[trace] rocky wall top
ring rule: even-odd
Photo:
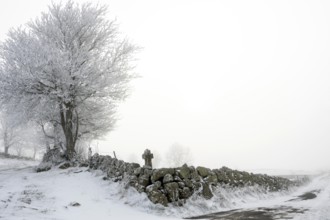
[[[142,167],[136,163],[128,163],[109,156],[103,156],[95,154],[89,159],[89,168],[102,170],[106,174],[108,178],[114,181],[120,181],[124,179],[128,180],[129,185],[133,187],[141,193],[146,193],[149,199],[156,204],[158,203],[166,206],[170,203],[177,205],[183,205],[187,199],[195,193],[199,194],[207,199],[213,198],[212,189],[215,187],[221,187],[225,186],[236,187],[252,186],[257,185],[264,188],[269,191],[276,191],[285,190],[296,183],[284,178],[258,174],[254,174],[242,171],[234,170],[224,167],[217,169],[211,169],[200,166],[196,167],[184,165],[176,168],[170,168],[152,169],[149,167]]]

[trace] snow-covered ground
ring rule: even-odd
[[[0,171],[8,170],[13,169],[27,168],[28,167],[36,166],[40,162],[29,160],[21,160],[17,159],[5,158],[0,155]]]
[[[176,219],[235,209],[248,210],[255,210],[261,207],[268,207],[277,209],[283,212],[290,212],[291,209],[286,210],[280,207],[289,207],[304,211],[304,213],[290,213],[285,217],[300,220],[310,219],[317,220],[330,220],[330,173],[315,176],[311,182],[307,185],[287,192],[265,193],[262,189],[254,187],[239,189],[220,188],[214,192],[215,196],[209,201],[196,196],[189,199],[184,207],[170,207],[166,208],[151,203],[144,194],[137,193],[134,189],[125,187],[125,183],[116,183],[102,180],[103,174],[98,171],[88,172],[86,168],[72,168],[65,170],[53,169],[47,172],[35,173],[32,166],[36,165],[36,162],[0,158],[0,219],[13,220],[39,220],[92,219],[141,219],[145,220]],[[299,196],[307,192],[313,192],[315,198],[304,200],[299,199]]]
[[[86,168],[75,168],[64,170],[55,169],[48,172],[39,173],[35,173],[32,167],[22,168],[22,166],[36,165],[29,161],[23,161],[0,158],[0,219],[13,220],[44,220],[48,219],[55,220],[74,219],[85,220],[96,219],[100,220],[107,219],[142,219],[146,220],[169,219],[174,219],[176,218],[160,217],[154,214],[149,214],[144,210],[132,207],[134,204],[138,204],[140,199],[145,205],[148,199],[138,194],[132,195],[133,200],[130,205],[126,205],[124,199],[120,198],[120,194],[129,193],[130,189],[123,193],[124,188],[119,184],[111,183],[108,181],[101,180],[102,176],[97,173],[86,172]],[[81,206],[73,206],[74,203],[79,203]]]

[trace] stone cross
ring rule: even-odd
[[[143,153],[142,157],[145,161],[145,163],[144,167],[147,168],[152,169],[152,163],[153,155],[149,149],[147,149],[144,151],[144,155]]]

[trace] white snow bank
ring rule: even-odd
[[[47,172],[35,173],[32,168],[20,169],[11,169],[16,162],[18,167],[24,164],[22,161],[12,161],[0,159],[2,166],[0,172],[0,219],[13,220],[21,220],[25,219],[42,220],[48,219],[57,220],[75,219],[84,220],[99,219],[97,220],[114,219],[142,219],[146,220],[171,219],[150,214],[147,213],[147,207],[137,209],[124,204],[124,201],[131,202],[131,205],[138,204],[140,199],[145,205],[148,199],[137,193],[132,196],[132,200],[128,197],[124,199],[119,197],[121,193],[124,196],[129,196],[130,189],[126,193],[120,184],[103,181],[97,172],[93,173],[88,172],[84,169],[74,168],[66,170],[52,170]],[[70,206],[74,203],[79,203],[81,206]],[[121,191],[113,191],[121,188]]]

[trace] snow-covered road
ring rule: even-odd
[[[190,219],[201,219],[224,220],[250,219],[259,220],[291,219],[294,220],[330,220],[330,173],[325,173],[313,177],[310,183],[297,189],[297,190],[290,193],[277,196],[269,199],[252,202],[243,203],[238,205],[234,205],[231,209],[226,209],[222,211],[194,217]],[[239,198],[237,197],[231,200],[231,202],[239,202]],[[256,192],[253,197],[258,197]],[[244,201],[246,199],[242,197]]]

